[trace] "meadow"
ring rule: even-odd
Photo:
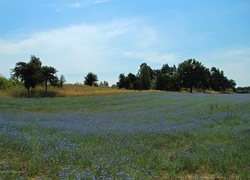
[[[0,178],[5,179],[125,179],[129,180],[136,179],[234,179],[248,179],[250,175],[250,94],[198,94],[155,92],[134,92],[133,93],[89,96],[47,98],[24,98],[0,97]]]

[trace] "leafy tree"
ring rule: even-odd
[[[211,72],[210,79],[210,83],[209,81],[211,89],[215,90],[216,91],[225,91],[227,85],[227,81],[225,75],[224,77],[224,72],[219,70],[218,68],[212,67],[210,71]]]
[[[227,88],[229,88],[233,89],[234,93],[236,91],[236,87],[235,89],[236,84],[235,80],[231,79],[229,81],[228,79]]]
[[[136,89],[137,87],[137,78],[134,74],[130,73],[129,73],[126,78],[126,84],[128,84],[128,88],[126,89]]]
[[[153,71],[146,63],[142,63],[140,66],[140,68],[138,72],[138,77],[140,78],[141,88],[143,90],[147,90],[151,88],[151,81],[153,78]]]
[[[65,84],[66,80],[64,76],[65,75],[61,75],[59,81],[59,85],[62,89],[64,82]]]
[[[119,75],[119,81],[117,82],[117,86],[119,89],[123,88],[128,89],[141,90],[141,82],[139,77],[131,73],[129,73],[126,77],[123,72],[122,74]]]
[[[207,73],[207,69],[199,62],[194,59],[189,59],[179,64],[177,71],[179,75],[180,82],[183,87],[188,88],[190,89],[190,93],[192,93],[194,87],[196,87],[203,86],[205,81],[206,81],[207,77],[206,78]]]
[[[41,68],[42,70],[42,64],[40,60],[40,59],[33,55],[32,55],[29,63],[21,62],[16,63],[16,65],[14,69],[12,69],[12,75],[13,77],[21,80],[21,82],[23,82],[26,89],[30,92],[30,88],[36,89],[35,88],[38,84],[43,82],[43,78]]]
[[[126,75],[125,77],[124,73],[123,73],[119,75],[119,82],[117,82],[117,86],[119,89],[127,87],[126,86]]]
[[[43,83],[45,84],[46,92],[47,90],[48,81],[52,85],[54,81],[55,83],[55,79],[58,79],[55,74],[57,72],[55,68],[46,66],[42,66],[42,63],[39,58],[33,55],[32,55],[29,62],[27,63],[24,62],[20,62],[16,63],[16,65],[14,69],[12,69],[12,79],[16,79],[21,81],[22,82],[23,82],[25,88],[30,92],[30,88],[36,89],[35,88],[36,86]]]
[[[100,86],[105,86],[109,87],[109,85],[107,81],[103,81],[105,82],[100,82]]]
[[[43,80],[45,84],[46,90],[47,91],[48,82],[50,82],[50,84],[53,84],[55,80],[55,79],[59,79],[57,78],[56,77],[55,74],[57,71],[55,68],[46,66],[43,66],[42,69],[42,74]]]
[[[172,67],[171,68],[168,64],[164,64],[160,70],[155,70],[154,73],[155,71],[156,80],[156,84],[155,89],[158,90],[169,90],[167,91],[179,90],[177,83],[178,80],[176,74],[177,74],[176,71],[177,71],[175,65]]]
[[[98,79],[97,75],[93,74],[95,73],[89,72],[85,78],[84,83],[85,85],[94,86],[92,85],[97,86],[97,83]]]

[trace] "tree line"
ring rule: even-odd
[[[150,89],[172,91],[178,91],[182,88],[188,88],[190,93],[192,93],[194,88],[196,89],[200,89],[204,91],[207,89],[218,91],[224,91],[227,89],[231,89],[235,90],[236,82],[232,79],[228,79],[224,74],[219,68],[213,67],[211,69],[207,68],[200,62],[194,59],[189,59],[179,64],[177,68],[175,65],[171,66],[164,64],[161,69],[153,69],[145,63],[141,64],[137,74],[136,75],[131,73],[127,75],[123,73],[119,75],[119,80],[117,83],[118,88],[132,89],[137,90],[146,90]]]
[[[235,88],[236,84],[234,80],[228,79],[220,69],[215,67],[207,68],[200,62],[194,59],[189,59],[179,64],[177,68],[175,65],[171,66],[164,64],[161,69],[153,69],[146,63],[142,63],[139,68],[137,74],[130,73],[126,75],[122,72],[119,76],[116,85],[119,88],[138,90],[150,90],[148,89],[171,91],[178,91],[183,88],[188,88],[191,94],[194,89],[199,89],[204,91],[208,89],[218,91],[224,91],[228,89],[236,90]],[[62,87],[66,81],[63,75],[59,78],[56,76],[57,71],[54,67],[46,66],[42,66],[42,63],[38,57],[32,55],[29,62],[18,62],[15,67],[11,71],[11,79],[6,81],[2,76],[0,79],[0,88],[10,86],[21,82],[30,94],[31,88],[35,89],[37,85],[44,84],[46,92],[49,85],[56,87]],[[94,86],[103,85],[108,86],[108,82],[105,81],[98,84],[98,79],[97,75],[90,71],[84,78],[84,85]]]

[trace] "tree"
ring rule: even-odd
[[[109,85],[107,81],[103,81],[105,82],[100,82],[100,86],[104,86],[109,87]]]
[[[46,92],[47,90],[48,81],[52,86],[56,79],[58,83],[58,79],[55,74],[57,71],[55,68],[46,66],[42,66],[42,63],[39,58],[33,55],[32,55],[29,62],[28,63],[22,62],[20,62],[16,63],[16,65],[14,69],[12,69],[12,78],[15,79],[20,80],[24,85],[24,86],[28,91],[29,94],[31,88],[35,89],[36,86],[43,83],[45,84]]]
[[[85,85],[94,86],[92,85],[97,86],[97,82],[98,80],[97,75],[93,74],[95,73],[89,72],[85,78],[84,83]]]
[[[210,75],[209,84],[210,88],[216,91],[224,91],[228,88],[230,88],[234,90],[236,85],[235,81],[231,79],[230,80],[226,77],[224,76],[224,72],[219,70],[219,68],[213,67],[212,67],[210,71]]]
[[[178,85],[177,87],[177,82],[175,82],[179,79],[176,79],[176,69],[175,65],[172,67],[171,68],[168,64],[164,64],[160,70],[155,70],[156,82],[155,89],[158,90],[166,90],[170,91],[175,90],[179,90]]]
[[[126,86],[126,75],[125,77],[124,73],[123,73],[119,75],[119,82],[117,82],[117,86],[119,89],[127,87]]]
[[[64,82],[65,84],[66,80],[64,76],[65,75],[61,75],[59,81],[59,85],[62,89]]]
[[[30,92],[30,88],[36,89],[35,88],[38,84],[43,82],[43,77],[41,69],[42,69],[42,64],[40,60],[40,59],[33,55],[32,55],[29,63],[21,62],[16,63],[16,65],[14,69],[12,69],[12,75],[13,77],[21,80],[21,82],[23,82],[26,89]]]
[[[205,81],[207,80],[207,68],[204,66],[199,62],[194,59],[189,59],[179,64],[177,71],[179,75],[180,82],[183,87],[188,88],[190,89],[190,93],[192,93],[194,87],[196,87],[203,86]]]
[[[56,68],[45,66],[42,67],[42,72],[43,80],[45,84],[46,92],[47,90],[48,83],[49,81],[51,85],[52,84],[55,82],[55,79],[59,80],[58,79],[57,77],[56,79],[55,73],[58,71],[55,69]]]
[[[141,88],[143,90],[147,90],[151,88],[151,81],[153,78],[153,71],[146,63],[142,63],[140,66],[140,68],[138,72],[138,77],[140,78]]]

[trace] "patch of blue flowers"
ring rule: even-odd
[[[27,99],[23,102],[19,100],[9,99],[9,103],[5,100],[0,100],[7,104],[16,101],[25,108],[15,109],[0,107],[0,150],[1,156],[0,171],[14,171],[22,173],[3,174],[5,178],[27,177],[40,179],[54,177],[61,179],[149,179],[163,177],[178,177],[184,173],[209,173],[226,177],[230,177],[230,172],[243,177],[249,175],[250,161],[249,149],[250,127],[249,114],[250,100],[250,95],[218,95],[196,94],[134,93],[136,94],[104,96],[86,97],[68,99],[68,105],[63,98],[53,99]],[[58,103],[60,107],[53,107],[53,112],[45,107],[41,113],[31,107],[34,102],[38,107],[40,102],[49,106],[50,101],[54,104]],[[215,108],[211,108],[211,104],[216,104]],[[60,102],[64,102],[63,106]]]

